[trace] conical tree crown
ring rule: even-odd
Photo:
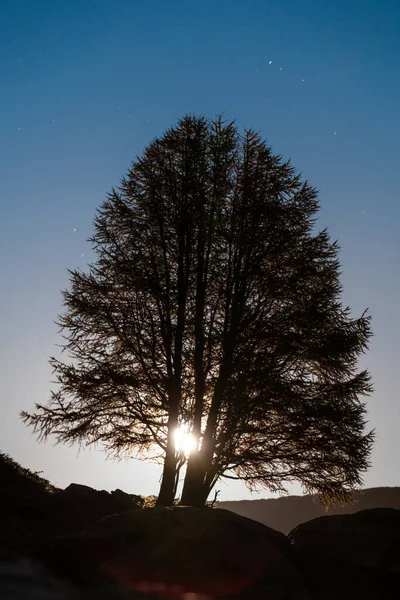
[[[282,490],[287,482],[297,478],[305,489],[329,497],[343,497],[361,482],[361,473],[367,468],[373,434],[365,434],[365,407],[360,398],[371,391],[368,372],[357,372],[357,362],[371,335],[368,315],[353,320],[349,309],[342,306],[337,243],[332,243],[326,230],[315,232],[318,193],[253,130],[240,133],[235,123],[188,116],[151,143],[132,164],[127,175],[98,210],[91,240],[97,257],[87,273],[71,271],[71,288],[64,293],[65,313],[59,318],[71,362],[52,359],[58,385],[48,406],[38,405],[36,414],[24,416],[44,437],[53,432],[60,441],[102,442],[113,453],[145,452],[162,458],[172,440],[171,427],[186,426],[195,436],[199,482],[211,488],[220,476],[238,477],[253,485],[259,483],[273,490]]]

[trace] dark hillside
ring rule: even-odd
[[[339,506],[332,507],[328,513],[324,512],[319,503],[311,496],[289,496],[276,499],[247,500],[222,502],[218,503],[218,507],[230,510],[238,514],[258,521],[286,534],[299,524],[324,515],[351,514],[361,510],[375,508],[389,508],[400,509],[400,487],[380,487],[366,489],[359,493],[354,494],[354,504],[349,504],[343,507]]]

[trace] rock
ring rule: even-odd
[[[305,582],[315,598],[334,599],[360,598],[367,599],[392,597],[389,593],[393,585],[398,588],[400,581],[400,510],[378,508],[363,511],[350,515],[341,515],[321,517],[300,525],[289,533],[293,554],[293,560],[305,577]]]
[[[85,529],[107,516],[139,508],[144,501],[141,497],[126,493],[120,490],[116,490],[110,493],[104,490],[96,490],[88,486],[72,483],[65,490],[61,490],[53,494],[53,500],[54,506],[58,514],[64,514],[64,523],[68,523],[68,528],[63,531],[58,533],[58,535],[80,531]]]
[[[131,590],[166,596],[177,596],[183,598],[184,594],[195,593],[204,598],[226,597],[239,594],[241,599],[252,600],[266,598],[294,600],[304,600],[308,597],[303,587],[299,574],[286,557],[290,545],[284,535],[263,525],[222,509],[175,507],[167,508],[158,507],[127,512],[108,517],[81,533],[57,538],[37,556],[58,576],[70,577],[78,586],[101,590],[106,585],[122,585]]]
[[[99,506],[103,506],[105,511],[110,511],[103,515],[104,516],[115,513],[139,508],[143,503],[143,498],[140,496],[126,493],[119,489],[114,490],[111,493],[104,490],[98,490],[81,484],[72,483],[64,490],[60,490],[55,496],[59,498],[67,498],[69,502],[73,499],[77,500],[81,503],[91,504]]]
[[[65,495],[84,495],[97,493],[99,491],[89,486],[83,485],[84,484],[70,483],[65,489],[60,491]]]
[[[117,489],[111,492],[112,497],[114,502],[120,506],[121,508],[124,507],[124,510],[132,510],[133,506],[135,508],[142,507],[144,503],[144,499],[140,496],[127,493],[117,488]]]

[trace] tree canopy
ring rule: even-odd
[[[315,231],[319,194],[252,129],[240,134],[236,124],[188,115],[154,141],[133,162],[126,176],[98,210],[91,240],[97,260],[86,271],[70,270],[70,289],[64,292],[65,313],[59,318],[67,359],[51,359],[57,384],[48,404],[38,404],[33,414],[21,413],[43,440],[52,433],[59,442],[100,443],[112,454],[160,459],[164,465],[159,504],[172,504],[181,467],[187,465],[181,503],[202,506],[219,477],[231,477],[281,492],[289,481],[298,480],[305,490],[327,500],[347,499],[367,468],[374,434],[366,431],[366,406],[362,398],[372,391],[368,371],[358,371],[358,358],[366,349],[371,332],[368,314],[353,319],[349,308],[342,305],[338,245],[330,240],[327,230]],[[184,429],[193,437],[193,448],[189,454],[176,445],[176,431]]]

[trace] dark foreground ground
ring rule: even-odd
[[[5,455],[0,455],[0,600],[65,600],[159,599],[208,600],[215,598],[245,600],[277,600],[390,599],[400,597],[400,509],[400,493],[398,487],[367,490],[356,498],[358,504],[334,509],[333,514],[324,515],[310,497],[296,497],[252,502],[220,503],[217,508],[196,509],[187,507],[150,508],[148,499],[115,490],[111,493],[73,484],[61,490],[19,466]]]

